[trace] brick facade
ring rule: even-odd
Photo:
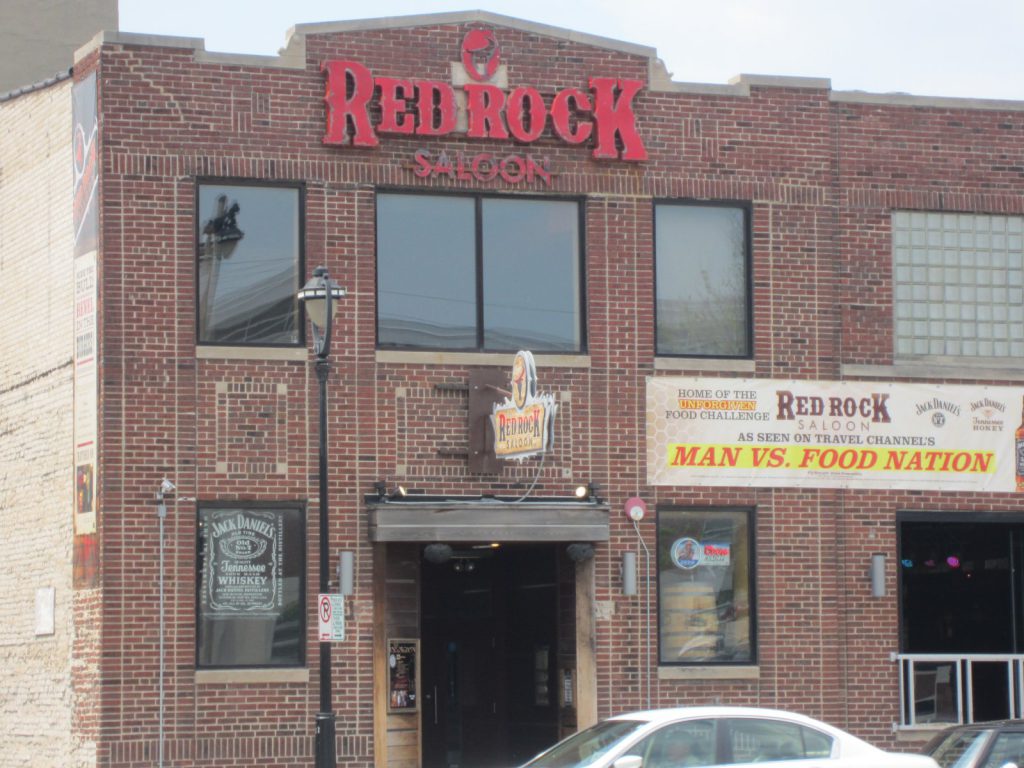
[[[90,765],[87,746],[72,726],[76,695],[71,686],[72,647],[78,640],[74,623],[71,558],[73,477],[72,454],[72,356],[73,289],[71,212],[70,79],[0,104],[0,281],[4,285],[0,316],[0,521],[10,544],[0,576],[0,589],[4,595],[0,635],[0,766]],[[53,632],[37,632],[36,611],[37,590],[54,589]]]
[[[557,394],[556,448],[539,470],[538,495],[568,496],[579,477],[597,481],[610,509],[609,541],[598,544],[592,566],[597,716],[645,707],[719,702],[788,708],[821,718],[886,747],[897,746],[898,678],[888,655],[900,648],[895,570],[888,570],[888,598],[871,599],[865,552],[882,552],[896,562],[897,511],[1024,511],[1015,494],[648,486],[645,459],[645,379],[665,375],[1000,384],[1024,380],[1019,367],[999,371],[900,365],[894,356],[890,214],[899,209],[1024,214],[1024,105],[835,93],[825,80],[746,77],[727,87],[671,84],[650,50],[485,14],[466,13],[395,22],[302,26],[277,60],[209,54],[182,40],[106,34],[76,64],[76,78],[97,71],[101,136],[101,600],[76,606],[76,620],[98,645],[97,720],[75,728],[96,741],[98,766],[153,765],[157,747],[157,530],[153,494],[166,476],[179,486],[167,520],[166,752],[169,766],[310,765],[318,699],[315,624],[307,622],[307,668],[282,674],[196,671],[196,501],[308,501],[307,614],[314,617],[317,577],[317,389],[307,349],[251,350],[196,346],[196,182],[202,179],[285,181],[305,184],[305,272],[322,263],[348,291],[338,315],[330,385],[331,549],[356,552],[356,588],[346,642],[333,652],[339,765],[416,766],[415,726],[384,719],[379,646],[383,632],[415,630],[408,562],[368,540],[366,499],[376,482],[400,483],[437,496],[515,495],[533,482],[536,465],[509,463],[494,475],[471,475],[465,455],[466,401],[458,388],[476,367],[508,368],[507,355],[384,352],[376,350],[375,190],[467,190],[558,195],[582,200],[587,334],[586,354],[538,357],[543,389]],[[649,158],[642,163],[593,159],[589,145],[572,146],[546,134],[533,144],[385,135],[374,149],[324,146],[324,60],[356,60],[378,76],[450,82],[463,35],[472,25],[496,29],[510,85],[531,84],[547,96],[562,88],[585,88],[590,75],[643,80],[634,108]],[[643,496],[652,512],[638,527],[647,550],[654,552],[657,507],[703,505],[755,508],[758,664],[744,675],[692,674],[656,666],[655,569],[641,557],[639,597],[620,594],[620,552],[639,549],[633,525],[620,513],[625,499]],[[749,203],[752,214],[753,356],[749,361],[667,359],[655,356],[653,202],[664,198]],[[416,177],[411,158],[422,149],[545,156],[554,170],[549,186]],[[31,406],[5,382],[32,378],[38,388],[66,358],[43,363],[12,347],[17,365],[5,365],[0,394]],[[19,534],[37,545],[69,547],[67,525],[52,522],[54,534],[43,542],[34,527]],[[71,625],[58,588],[58,627]],[[29,611],[10,607],[22,625]]]

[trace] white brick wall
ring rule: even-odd
[[[72,597],[72,415],[73,265],[71,208],[72,172],[71,144],[71,80],[0,103],[0,532],[0,671],[0,766],[76,766],[96,761],[73,746],[70,669],[73,634]],[[54,634],[36,636],[35,604],[37,589],[55,588]]]

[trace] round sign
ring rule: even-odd
[[[699,542],[692,538],[680,538],[674,542],[671,548],[671,558],[674,564],[680,568],[689,570],[699,566],[701,559],[701,548]]]
[[[331,622],[332,610],[331,602],[329,596],[325,595],[321,597],[319,609],[320,609],[320,613],[321,621],[325,623]]]

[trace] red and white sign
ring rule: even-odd
[[[326,594],[320,593],[318,597],[318,634],[319,642],[337,642],[344,641],[345,637],[344,608],[344,596],[339,594]]]
[[[549,124],[557,138],[572,146],[593,141],[593,158],[646,161],[648,154],[636,127],[633,100],[644,86],[641,80],[612,77],[588,77],[588,89],[564,88],[547,100],[535,86],[521,85],[507,92],[489,80],[499,70],[500,52],[493,30],[471,29],[463,39],[461,61],[469,80],[457,92],[454,85],[435,80],[375,76],[367,67],[355,60],[328,60],[320,65],[326,79],[326,128],[323,144],[378,147],[380,134],[432,137],[448,136],[459,130],[459,99],[465,99],[466,137],[473,139],[492,139],[529,144],[543,136]]]

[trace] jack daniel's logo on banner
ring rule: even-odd
[[[538,395],[536,391],[536,369],[532,353],[520,350],[515,357],[513,364],[510,396],[493,407],[491,421],[494,433],[494,454],[501,459],[523,459],[546,451],[552,445],[554,415],[557,408],[552,394]]]

